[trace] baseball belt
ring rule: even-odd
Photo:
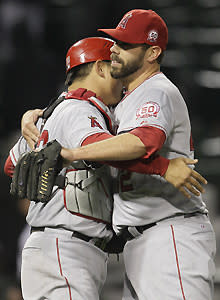
[[[73,231],[72,236],[73,237],[77,238],[90,243],[94,245],[98,248],[105,252],[106,252],[105,249],[108,242],[108,240],[104,238],[102,238],[90,237],[79,232],[75,231]],[[36,232],[40,232],[38,231],[44,232],[46,227],[31,227],[31,233]]]
[[[153,227],[158,224],[156,223],[158,222],[152,222],[152,223],[144,225],[131,227],[130,226],[124,227],[121,234],[124,240],[129,241],[143,234],[144,231]],[[200,212],[196,211],[198,212],[186,213],[178,213],[174,215],[167,217],[159,221],[170,219],[180,216],[181,216],[184,218],[188,218],[200,215],[204,215],[209,216],[207,215],[209,214]]]

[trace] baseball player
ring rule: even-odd
[[[22,264],[21,279],[23,296],[25,300],[56,299],[92,299],[97,300],[106,278],[106,267],[108,255],[106,245],[113,235],[111,227],[112,203],[109,168],[104,166],[96,169],[94,165],[92,169],[87,165],[83,163],[73,165],[61,171],[67,178],[65,190],[56,190],[51,200],[47,203],[31,202],[27,217],[27,221],[31,227],[31,234],[24,247],[22,255]],[[110,47],[114,44],[111,40],[104,38],[88,38],[75,43],[67,52],[66,60],[67,72],[66,83],[69,91],[61,94],[59,103],[50,113],[49,119],[40,118],[37,125],[41,132],[38,148],[55,138],[67,147],[81,146],[87,137],[99,133],[107,133],[112,130],[111,113],[106,104],[116,104],[121,98],[122,83],[110,77]],[[20,155],[30,150],[24,138],[20,138],[11,151],[5,167],[6,172],[11,173]],[[91,86],[94,91],[89,91]],[[100,96],[96,96],[95,91]]]
[[[215,271],[214,258],[216,250],[216,244],[214,231],[208,217],[208,210],[201,196],[192,195],[188,200],[159,176],[138,174],[125,171],[121,171],[119,175],[119,191],[114,196],[113,224],[117,233],[123,235],[127,240],[124,250],[125,276],[123,299],[156,300],[160,299],[173,300],[180,299],[211,300],[213,296],[213,282]],[[115,44],[111,49],[112,53],[111,74],[114,78],[121,78],[127,89],[127,94],[117,106],[114,113],[117,129],[117,136],[101,142],[76,149],[63,149],[60,154],[71,161],[80,159],[108,160],[132,159],[138,151],[147,157],[158,151],[167,158],[174,158],[178,156],[193,158],[194,152],[192,143],[190,122],[186,105],[183,98],[178,89],[160,70],[160,63],[168,42],[168,32],[166,24],[160,16],[151,10],[136,9],[126,13],[115,29],[100,29],[115,39]]]
[[[22,264],[21,279],[23,296],[25,300],[34,299],[98,299],[106,277],[107,245],[113,234],[111,227],[112,203],[111,178],[108,167],[89,167],[87,163],[75,163],[71,166],[62,170],[62,174],[67,177],[65,191],[55,188],[53,196],[48,203],[44,203],[31,201],[27,217],[27,221],[31,227],[31,234],[24,247],[22,255]],[[67,73],[66,83],[68,87],[68,92],[63,94],[44,112],[44,116],[39,120],[37,125],[41,132],[38,148],[55,138],[63,145],[70,148],[84,145],[88,139],[96,140],[98,136],[110,136],[112,129],[111,113],[107,106],[116,104],[121,98],[122,83],[118,80],[113,79],[110,75],[110,63],[104,60],[110,60],[110,49],[113,45],[112,40],[101,38],[89,38],[78,42],[69,49],[66,59]],[[11,175],[19,157],[24,153],[30,150],[26,141],[21,137],[11,151],[5,166],[5,172]],[[102,96],[102,99],[89,90],[90,86],[97,94]],[[136,169],[132,163],[131,170],[139,171],[140,164]],[[167,169],[162,167],[158,174]],[[195,161],[189,160],[190,164]],[[147,164],[143,164],[144,169]]]

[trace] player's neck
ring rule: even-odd
[[[68,87],[68,91],[71,91],[76,90],[80,88],[87,89],[85,90],[90,90],[95,93],[96,93],[96,91],[93,85],[93,88],[92,85],[91,85],[86,81],[76,81],[74,82]]]
[[[127,91],[131,91],[133,90],[147,79],[160,72],[160,66],[157,64],[143,71],[142,69],[138,70],[134,73],[127,77],[123,80],[124,85],[127,87]]]

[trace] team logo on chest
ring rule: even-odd
[[[98,128],[103,129],[102,127],[96,119],[98,118],[91,116],[87,117],[91,120],[91,127],[100,127]]]
[[[139,108],[137,109],[136,114],[136,120],[142,118],[154,117],[156,118],[160,110],[160,106],[155,102],[149,101],[144,104]]]

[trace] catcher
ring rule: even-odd
[[[124,241],[116,237],[111,229],[113,179],[110,167],[86,161],[74,162],[64,169],[59,154],[62,146],[70,148],[86,145],[90,140],[96,141],[97,136],[110,137],[113,131],[111,113],[107,105],[115,105],[121,98],[122,83],[110,77],[110,49],[113,44],[111,40],[102,38],[87,38],[76,43],[68,50],[66,58],[67,76],[65,82],[68,88],[68,92],[64,93],[45,110],[37,125],[41,133],[37,146],[38,152],[32,151],[22,136],[12,149],[5,166],[6,173],[12,173],[12,164],[16,166],[11,187],[11,193],[19,197],[27,197],[31,202],[26,221],[31,225],[31,234],[24,247],[22,257],[22,268],[21,275],[23,300],[32,299],[36,300],[45,299],[75,299],[79,300],[92,299],[99,299],[99,295],[106,278],[108,253],[120,253],[123,249]],[[170,161],[164,158],[153,155],[150,161],[146,164],[144,160],[134,160],[130,162],[118,162],[112,165],[132,171],[144,173],[159,174],[175,185],[178,179],[183,184],[193,171],[186,165],[196,163],[196,160],[185,159],[175,159]],[[204,191],[199,182],[205,183],[205,179],[195,172],[195,188],[187,185],[192,194]],[[137,157],[142,156],[137,152]]]

